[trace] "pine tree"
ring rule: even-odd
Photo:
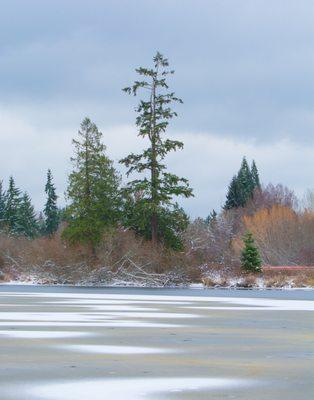
[[[38,231],[39,235],[43,235],[42,236],[46,235],[46,226],[45,219],[43,213],[44,212],[40,212],[37,219]]]
[[[44,208],[45,224],[45,234],[49,236],[53,235],[57,231],[59,223],[59,212],[57,206],[57,199],[56,190],[53,181],[52,174],[50,169],[48,169],[47,176],[47,181],[45,187],[45,192],[47,196],[47,200]]]
[[[128,168],[127,175],[133,172],[144,174],[143,178],[134,180],[128,184],[127,190],[135,195],[141,193],[145,210],[145,215],[149,215],[151,227],[151,240],[155,246],[162,235],[158,226],[158,217],[162,212],[163,207],[171,206],[173,196],[181,196],[188,197],[192,196],[192,190],[189,186],[187,179],[179,177],[167,171],[163,162],[168,152],[184,148],[182,142],[163,138],[162,136],[166,131],[170,120],[178,114],[170,108],[173,103],[182,103],[182,100],[175,96],[169,89],[166,79],[169,74],[173,75],[174,71],[168,70],[169,62],[158,52],[153,59],[154,65],[152,69],[140,67],[136,71],[142,79],[134,82],[133,86],[125,88],[124,91],[135,96],[142,88],[148,97],[141,100],[136,110],[138,114],[136,124],[139,129],[138,136],[148,140],[149,146],[140,154],[130,154],[120,161]]]
[[[205,223],[211,226],[214,226],[217,222],[217,212],[213,209],[205,220]]]
[[[69,182],[67,190],[67,196],[71,203],[67,208],[67,215],[68,225],[63,233],[63,237],[71,243],[87,243],[92,253],[95,256],[96,246],[100,241],[105,229],[114,226],[118,221],[120,210],[120,196],[119,192],[120,178],[113,166],[113,162],[105,155],[105,147],[101,142],[102,134],[98,129],[96,125],[86,118],[82,122],[79,132],[79,140],[72,140],[75,148],[75,154],[72,160],[74,168],[69,177]]]
[[[256,164],[254,160],[253,160],[251,168],[251,174],[253,182],[254,189],[260,189],[261,187],[259,176],[258,170]]]
[[[239,184],[236,176],[235,175],[232,179],[230,184],[228,188],[228,192],[226,197],[226,201],[224,207],[225,210],[229,210],[231,209],[240,207],[241,203],[240,198],[240,189]]]
[[[3,190],[3,183],[4,182],[0,181],[0,231],[4,228],[5,224],[5,193]]]
[[[259,252],[255,244],[255,242],[253,236],[249,231],[244,237],[243,239],[244,243],[244,247],[242,251],[241,258],[242,269],[246,271],[247,272],[255,272],[253,273],[261,272],[261,266],[262,264]]]
[[[261,187],[257,168],[255,162],[253,161],[251,170],[249,167],[245,157],[244,157],[237,175],[233,177],[229,186],[224,207],[225,210],[241,207],[245,207],[248,201],[253,198],[254,193],[255,189]]]
[[[187,229],[189,222],[189,218],[182,208],[175,203],[167,207],[160,207],[158,210],[158,236],[165,246],[174,250],[182,250],[183,248],[182,234]],[[127,195],[129,196],[125,199],[122,216],[122,220],[123,226],[130,228],[137,234],[144,237],[145,239],[150,240],[152,235],[151,226],[151,215],[146,203],[146,199],[141,198],[140,195],[134,196]]]
[[[39,234],[39,228],[37,223],[36,214],[33,205],[31,204],[31,200],[28,194],[25,192],[22,197],[20,206],[19,211],[19,215],[20,225],[17,232],[19,234],[24,235],[29,238],[33,238]]]
[[[244,157],[242,161],[240,169],[237,176],[237,181],[239,189],[239,206],[244,207],[249,199],[252,197],[254,188],[253,178],[252,177],[251,172],[245,157]]]
[[[15,182],[13,177],[11,176],[9,180],[9,184],[8,189],[5,196],[5,200],[4,221],[6,227],[11,234],[19,234],[22,229],[20,209],[21,207],[21,193],[19,189],[15,186]]]

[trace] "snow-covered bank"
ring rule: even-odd
[[[53,283],[38,281],[34,279],[30,281],[16,281],[14,280],[6,282],[0,282],[0,286],[34,286],[77,287],[87,287],[94,288],[98,287],[111,288],[188,288],[193,290],[216,289],[225,289],[240,290],[247,289],[270,290],[314,290],[314,286],[305,285],[299,286],[291,280],[285,283],[279,282],[273,285],[271,285],[265,278],[258,278],[255,282],[248,284],[244,278],[231,278],[227,283],[225,277],[220,284],[219,279],[216,281],[209,281],[205,278],[203,283],[197,283],[169,285],[153,285],[150,283],[143,283],[139,284],[135,282],[127,282],[123,281],[112,283],[101,283],[101,282],[92,284],[88,283],[70,284]]]

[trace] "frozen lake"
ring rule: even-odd
[[[169,289],[133,289],[9,286],[0,286],[0,400],[85,400],[90,397],[94,400],[112,399],[117,400],[210,399],[263,400],[310,400],[314,392],[314,291],[256,291]]]

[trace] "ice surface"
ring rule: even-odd
[[[178,302],[189,302],[206,303],[210,307],[213,302],[223,303],[228,305],[233,304],[249,307],[248,309],[265,310],[300,311],[305,310],[310,311],[314,311],[314,302],[306,300],[285,300],[261,298],[243,298],[221,297],[207,297],[185,296],[150,295],[126,294],[98,294],[58,293],[21,293],[15,294],[8,292],[2,292],[1,296],[31,297],[52,298],[56,299],[60,298],[64,301],[66,299],[72,300],[75,299],[77,305],[79,305],[81,300],[83,305],[88,300],[100,300],[106,304],[105,302],[109,301],[140,302],[143,304],[153,301],[156,306],[160,302],[168,302],[171,304],[173,301]],[[223,306],[218,309],[224,310]],[[237,308],[231,308],[235,310]]]
[[[224,391],[243,386],[250,385],[250,381],[234,379],[214,378],[190,378],[184,377],[180,378],[161,378],[139,379],[125,379],[91,380],[71,381],[64,383],[58,383],[34,386],[26,392],[31,398],[45,400],[75,400],[89,398],[96,400],[112,399],[117,400],[140,400],[152,398],[153,400],[166,399],[165,394],[172,392],[184,392],[203,390],[210,391],[223,389]]]

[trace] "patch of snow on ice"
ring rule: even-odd
[[[7,292],[12,296],[20,297],[21,296],[39,298],[51,298],[74,299],[89,299],[108,300],[139,301],[147,302],[148,301],[154,301],[158,304],[158,301],[180,301],[187,302],[208,303],[208,305],[213,302],[242,305],[249,307],[253,310],[261,310],[300,311],[314,311],[314,301],[306,300],[285,300],[261,298],[212,297],[181,296],[161,295],[115,294],[88,294],[66,293],[24,293],[14,294]],[[0,297],[5,294],[2,292]],[[220,310],[224,310],[222,306]]]
[[[61,348],[68,351],[101,354],[155,354],[166,353],[169,351],[165,349],[155,348],[144,347],[130,346],[126,346],[120,345],[122,346],[108,345],[71,345],[67,346],[62,346]]]
[[[127,311],[125,312],[119,312],[121,313],[116,312],[110,313],[110,315],[116,317],[121,318],[125,317],[130,318],[137,318],[158,319],[178,319],[185,318],[183,319],[190,318],[198,318],[199,316],[195,314],[177,313],[163,312],[165,313],[159,312],[151,312],[153,313],[147,312],[148,313],[142,312],[137,312]]]
[[[249,386],[253,382],[237,379],[211,378],[191,378],[182,377],[178,378],[124,379],[70,381],[65,383],[46,384],[35,386],[26,392],[26,395],[34,396],[30,398],[39,398],[43,400],[74,400],[86,398],[91,398],[94,400],[112,399],[119,400],[139,400],[148,399],[152,394],[154,400],[165,399],[165,394],[172,392],[190,392],[204,390],[228,390],[244,386]]]
[[[32,322],[24,321],[12,322],[8,321],[4,322],[0,322],[0,326],[19,327],[17,326],[26,327],[81,327],[81,328],[88,327],[101,327],[110,328],[114,327],[129,328],[157,328],[155,329],[164,328],[181,328],[185,325],[177,324],[159,323],[155,323],[139,321],[124,321],[116,320],[118,321],[98,322],[87,322],[83,323],[75,322],[39,322],[30,321]]]
[[[23,339],[41,339],[68,338],[72,338],[86,336],[90,336],[91,334],[86,332],[64,331],[44,331],[36,330],[32,331],[22,330],[16,331],[18,330],[0,330],[0,337],[5,336],[5,337]]]

